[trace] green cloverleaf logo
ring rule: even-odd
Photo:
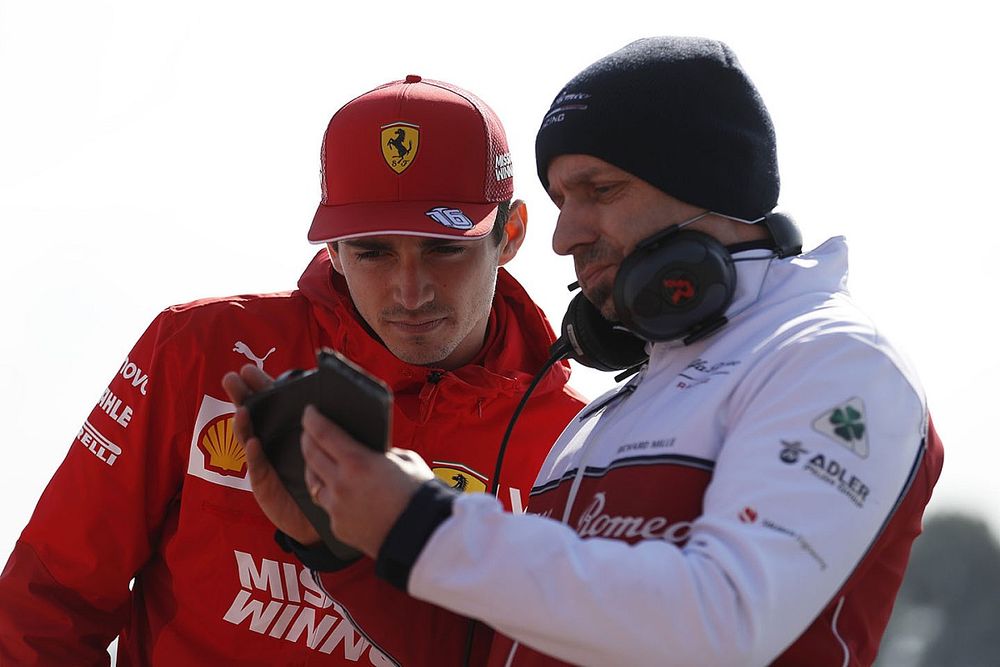
[[[833,431],[840,437],[849,442],[863,439],[865,428],[864,424],[861,420],[863,415],[858,411],[849,405],[843,408],[838,408],[833,411],[830,417],[830,422],[833,427]]]

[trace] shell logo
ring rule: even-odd
[[[198,447],[205,457],[205,469],[222,475],[238,477],[246,477],[246,457],[245,452],[237,439],[233,430],[232,414],[223,414],[210,421],[203,429],[198,439]]]

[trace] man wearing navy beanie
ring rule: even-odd
[[[722,43],[700,39],[663,37],[639,40],[594,63],[571,80],[556,97],[539,130],[536,142],[536,164],[543,187],[548,188],[547,168],[552,158],[560,154],[575,153],[596,156],[633,174],[682,201],[744,219],[758,218],[775,207],[780,192],[774,128],[764,102],[729,47]]]
[[[561,89],[541,123],[536,142],[537,173],[559,211],[552,248],[573,258],[581,289],[563,323],[570,355],[600,368],[638,368],[628,383],[586,407],[560,436],[538,474],[526,515],[504,514],[499,501],[485,494],[461,496],[434,484],[413,454],[369,454],[316,413],[306,414],[303,446],[311,477],[334,489],[326,508],[340,536],[375,558],[381,576],[414,596],[486,622],[497,629],[490,665],[871,665],[874,659],[944,456],[916,372],[847,294],[847,242],[838,236],[805,253],[791,218],[775,212],[779,189],[774,130],[763,102],[732,51],[720,42],[696,38],[660,37],[636,41],[590,65]],[[639,343],[640,354],[617,355],[621,335]]]

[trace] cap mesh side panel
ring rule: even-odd
[[[483,120],[487,135],[485,179],[483,187],[485,201],[496,202],[506,201],[513,196],[513,179],[509,178],[498,181],[495,176],[496,172],[497,158],[509,152],[505,131],[497,115],[486,103],[471,93],[465,90],[444,82],[432,81],[433,84],[457,94],[468,100],[479,113]],[[426,84],[432,82],[424,80]]]

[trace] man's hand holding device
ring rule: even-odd
[[[347,447],[362,445],[380,453],[386,452],[390,430],[391,394],[383,383],[335,352],[320,351],[317,368],[309,371],[290,371],[274,381],[255,365],[244,366],[239,373],[228,373],[223,379],[224,389],[238,408],[234,418],[234,428],[246,450],[248,470],[255,497],[268,518],[284,533],[301,544],[308,546],[322,541],[338,559],[349,562],[361,554],[335,537],[330,526],[330,517],[317,503],[324,492],[323,478],[334,473],[328,466],[335,465],[328,455],[318,463],[323,467],[321,476],[311,474],[307,485],[303,447],[308,448],[309,435],[303,436],[303,413],[309,404],[317,407],[311,411],[311,423],[322,433],[334,433],[347,441]]]

